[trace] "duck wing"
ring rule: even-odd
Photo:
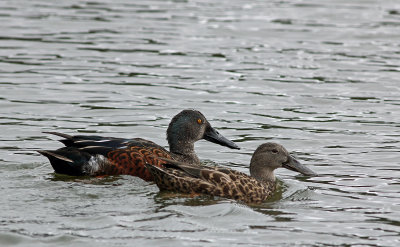
[[[263,201],[274,191],[267,185],[258,181],[254,178],[247,175],[247,174],[226,168],[213,168],[201,166],[193,166],[177,161],[164,158],[158,158],[168,162],[162,167],[155,167],[149,164],[145,164],[154,176],[154,180],[160,189],[165,190],[169,190],[192,194],[193,193],[200,193],[223,197],[229,198],[249,203],[258,203]]]
[[[154,158],[158,156],[168,158],[172,158],[169,152],[162,147],[150,141],[139,138],[130,139],[110,137],[92,136],[77,135],[73,136],[56,132],[45,132],[65,138],[60,140],[66,147],[55,150],[42,150],[38,152],[48,158],[56,173],[71,175],[87,175],[91,176],[112,175],[131,175],[140,177],[145,180],[152,180],[152,176],[149,171],[145,168],[145,163],[150,163],[156,166],[160,166],[167,162]]]

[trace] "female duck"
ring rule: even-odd
[[[268,198],[275,191],[275,180],[274,169],[282,167],[311,176],[316,174],[293,158],[283,146],[275,143],[264,143],[258,147],[251,158],[250,167],[250,172],[251,176],[231,169],[225,168],[194,167],[184,163],[163,158],[159,158],[168,162],[163,168],[157,167],[151,164],[145,164],[149,171],[150,170],[157,185],[162,190],[168,190],[186,193],[195,194],[199,193],[230,198],[248,203],[260,203]]]
[[[76,135],[75,136],[54,132],[46,132],[66,138],[60,141],[66,146],[55,151],[47,150],[37,151],[48,158],[56,173],[78,176],[81,175],[91,176],[112,175],[130,175],[137,176],[145,180],[152,180],[152,176],[145,166],[145,163],[160,167],[166,162],[156,157],[162,157],[177,160],[192,165],[199,165],[200,162],[194,150],[194,143],[200,139],[204,139],[230,148],[239,149],[237,145],[220,134],[212,127],[203,114],[195,110],[184,110],[171,119],[167,132],[167,138],[170,148],[170,152],[153,142],[139,138],[130,139],[109,137]]]

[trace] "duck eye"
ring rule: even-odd
[[[275,153],[275,154],[279,152],[277,151],[279,150],[275,149],[270,150],[273,152],[271,153]]]
[[[198,124],[202,124],[202,120],[200,118],[198,119],[197,120]]]

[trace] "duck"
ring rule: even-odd
[[[268,199],[274,192],[276,188],[276,178],[274,174],[275,169],[283,167],[300,173],[307,176],[316,176],[317,174],[294,158],[281,144],[270,142],[259,145],[253,154],[250,163],[250,175],[229,168],[221,167],[191,166],[186,163],[162,157],[157,158],[167,162],[163,167],[158,167],[148,162],[146,166],[153,176],[154,181],[161,191],[170,191],[192,195],[204,194],[232,199],[246,203],[255,204],[261,203]]]
[[[233,149],[241,149],[233,141],[229,140],[222,135],[215,129],[211,125],[205,117],[200,111],[192,109],[186,109],[174,116],[170,122],[167,131],[167,139],[169,146],[169,151],[154,142],[140,138],[129,139],[112,137],[105,137],[93,135],[72,135],[56,132],[43,132],[65,138],[58,140],[66,146],[55,150],[37,150],[38,153],[48,158],[55,173],[73,176],[94,176],[98,177],[110,175],[130,175],[139,177],[144,180],[148,181],[152,181],[152,175],[145,166],[145,164],[150,164],[157,167],[162,167],[166,162],[161,159],[157,159],[157,157],[165,158],[182,162],[190,166],[198,166],[201,164],[199,159],[194,150],[194,143],[202,139]]]

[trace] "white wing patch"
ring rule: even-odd
[[[63,160],[70,163],[73,163],[74,161],[64,156],[60,155],[57,154],[52,152],[46,151],[42,151],[40,152],[46,153],[58,159]]]
[[[79,148],[81,150],[90,149],[102,147],[103,146],[88,146]]]
[[[104,146],[84,146],[86,147],[77,148],[80,150],[85,150],[99,148],[108,148]],[[127,148],[127,145],[119,145],[121,146],[116,146],[119,148]]]
[[[103,140],[82,140],[74,141],[74,143],[83,143],[87,142],[94,143],[92,142],[96,143],[100,143],[109,142],[113,140],[105,139]]]

